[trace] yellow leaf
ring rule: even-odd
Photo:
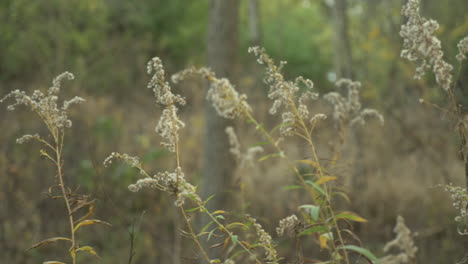
[[[89,253],[97,257],[98,258],[100,258],[96,252],[92,247],[88,246],[84,246],[79,248],[75,251],[78,252],[80,252],[84,251]]]
[[[74,229],[73,232],[75,232],[82,226],[92,225],[97,224],[104,224],[110,226],[112,226],[108,223],[100,220],[95,219],[91,219],[89,220],[85,220],[77,224]]]
[[[226,211],[220,210],[218,210],[212,213],[213,215],[220,214],[226,214]]]
[[[317,169],[319,169],[322,167],[314,161],[310,160],[299,160],[296,162],[308,164]]]
[[[238,227],[244,229],[248,228],[245,224],[238,222],[234,222],[229,224],[226,226],[226,228],[231,229],[235,227]]]
[[[320,185],[330,181],[333,181],[337,179],[337,177],[333,176],[325,176],[323,177],[322,177],[318,180],[317,180],[316,184]]]
[[[250,248],[251,248],[251,246],[248,242],[244,241],[239,242],[245,246],[245,247]]]
[[[327,243],[328,239],[326,235],[325,234],[321,234],[323,235],[320,235],[319,240],[320,244],[320,248],[327,248]]]
[[[43,264],[65,264],[67,263],[56,261],[47,261],[43,262]]]
[[[59,241],[70,241],[71,243],[71,239],[62,237],[53,237],[55,238],[50,238],[37,243],[31,246],[28,250],[42,246],[48,244]]]
[[[223,244],[223,249],[225,249],[228,245],[230,241],[230,237],[228,236],[225,240]]]

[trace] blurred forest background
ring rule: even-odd
[[[73,126],[66,139],[65,168],[68,185],[97,199],[96,218],[111,222],[112,228],[91,228],[80,237],[94,246],[102,257],[101,263],[127,263],[131,239],[128,233],[134,226],[136,235],[134,263],[192,263],[190,242],[179,234],[180,220],[171,198],[152,190],[136,193],[129,192],[127,186],[138,179],[138,173],[124,165],[104,168],[101,162],[113,151],[140,155],[148,168],[156,172],[172,167],[170,154],[160,147],[154,128],[161,112],[146,85],[150,78],[146,73],[146,61],[157,55],[165,62],[167,74],[171,74],[192,65],[200,66],[211,64],[208,52],[216,42],[209,41],[212,5],[206,0],[51,0],[45,1],[1,0],[0,7],[0,96],[16,89],[30,91],[49,87],[54,77],[66,70],[75,73],[76,79],[63,85],[62,93],[67,99],[77,94],[88,101],[72,110]],[[351,77],[362,82],[363,104],[381,111],[386,119],[384,127],[374,124],[366,128],[357,128],[348,137],[335,173],[351,198],[351,204],[342,204],[370,221],[356,226],[356,231],[366,247],[381,256],[383,245],[393,237],[392,229],[397,215],[403,215],[409,228],[418,233],[419,263],[454,263],[467,253],[468,241],[457,234],[451,199],[437,184],[464,185],[463,163],[457,157],[457,137],[452,133],[453,125],[439,110],[417,103],[420,98],[443,105],[446,100],[442,90],[436,87],[432,75],[420,81],[413,80],[414,67],[400,58],[401,42],[399,31],[403,21],[400,12],[404,0],[241,0],[228,11],[238,17],[230,48],[233,58],[228,75],[240,91],[247,94],[256,114],[270,128],[278,120],[266,112],[271,103],[266,97],[267,88],[262,82],[262,69],[246,49],[253,44],[263,46],[274,59],[287,61],[285,75],[291,77],[302,75],[314,81],[316,91],[323,93],[332,90],[337,76]],[[0,105],[0,263],[36,263],[48,256],[61,256],[66,246],[48,247],[25,252],[34,242],[68,232],[62,202],[50,199],[46,194],[54,179],[55,170],[40,157],[37,144],[16,145],[16,137],[46,130],[27,110],[13,114]],[[301,193],[282,188],[295,182],[283,164],[266,160],[251,169],[235,170],[242,175],[243,208],[256,218],[273,234],[277,221],[290,214],[301,202]],[[180,112],[187,126],[182,132],[183,167],[191,181],[197,184],[203,181],[203,142],[205,122],[205,83],[200,80],[174,86],[189,102]],[[421,12],[442,24],[438,32],[448,61],[455,64],[456,43],[468,33],[468,5],[466,0],[423,0]],[[254,130],[241,122],[235,125],[245,147],[260,140]],[[331,122],[321,128],[316,135],[324,148],[336,138]],[[295,156],[307,155],[302,147],[292,141],[287,149]],[[278,240],[279,251],[285,253],[292,247],[286,241]],[[468,87],[468,67],[464,67],[460,83]],[[238,188],[211,194],[225,195],[227,201]],[[326,109],[318,104],[316,110]]]

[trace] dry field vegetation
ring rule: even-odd
[[[249,48],[252,59],[257,61],[263,72],[261,77],[268,90],[263,99],[249,93],[251,87],[234,84],[207,68],[191,67],[171,75],[165,71],[164,62],[156,56],[147,63],[148,89],[134,87],[135,103],[119,104],[105,97],[89,97],[83,94],[68,100],[63,98],[79,90],[73,83],[74,75],[67,71],[53,79],[52,87],[28,93],[15,89],[0,100],[8,110],[28,109],[14,114],[5,114],[0,123],[2,127],[0,166],[4,175],[0,179],[2,208],[0,244],[5,255],[0,259],[6,263],[153,263],[328,263],[467,263],[468,201],[465,178],[452,175],[465,175],[468,162],[465,113],[457,98],[458,82],[468,51],[468,37],[459,41],[456,67],[445,61],[440,41],[435,34],[439,26],[437,22],[420,15],[418,0],[409,0],[401,12],[407,21],[399,31],[404,43],[401,57],[411,62],[416,79],[434,78],[439,90],[446,95],[446,99],[433,103],[430,99],[402,100],[398,108],[382,114],[360,100],[366,86],[355,80],[341,79],[321,95],[311,79],[287,77],[288,65],[269,56],[265,49],[258,47]],[[199,142],[202,138],[203,114],[194,110],[194,104],[211,104],[220,116],[234,121],[235,127],[225,127],[231,147],[225,151],[230,152],[237,165],[232,190],[226,190],[232,202],[224,208],[209,210],[207,205],[218,196],[202,197],[197,189],[201,160]],[[208,84],[207,94],[198,93]],[[146,100],[152,90],[155,99]],[[209,219],[201,225],[198,218]],[[150,114],[143,109],[154,108]]]

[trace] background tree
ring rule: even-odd
[[[210,104],[205,104],[205,123],[202,178],[200,186],[204,199],[214,194],[217,196],[208,205],[208,209],[223,209],[228,203],[228,192],[231,188],[231,183],[235,168],[235,162],[229,150],[230,146],[225,131],[225,127],[233,125],[231,121],[222,118],[218,116],[215,110]],[[218,77],[226,77],[234,83],[236,78],[235,70],[238,48],[239,0],[224,1],[216,0],[210,0],[207,47],[207,64],[214,71]],[[202,224],[207,221],[201,220]]]

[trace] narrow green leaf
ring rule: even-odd
[[[306,210],[311,216],[314,221],[317,221],[319,217],[320,210],[320,206],[314,205],[302,205],[298,207]]]
[[[210,221],[209,223],[204,226],[200,232],[200,234],[202,234],[208,229],[210,225],[214,223],[214,221]]]
[[[344,212],[342,212],[336,215],[335,214],[336,219],[346,219],[357,222],[367,222],[367,220],[360,216],[352,212],[346,211]]]
[[[192,212],[196,211],[200,209],[200,207],[197,207],[188,209],[184,210],[187,212]]]
[[[299,233],[299,236],[308,235],[318,233],[323,233],[328,231],[328,229],[324,226],[320,225],[318,225],[306,229]]]
[[[310,185],[321,194],[326,197],[328,197],[327,193],[318,185],[312,181],[308,180],[305,181],[305,182]]]
[[[284,153],[282,152],[278,152],[280,153],[275,153],[266,155],[262,157],[259,160],[258,158],[258,162],[259,162],[269,159],[269,158],[278,157],[284,158]]]
[[[238,241],[238,236],[236,235],[232,235],[231,238],[233,244],[236,244]]]
[[[352,245],[344,245],[346,246],[341,246],[336,249],[350,250],[358,253],[363,256],[364,256],[370,260],[375,264],[380,264],[380,260],[368,250],[364,248],[358,246]]]
[[[286,190],[301,189],[303,189],[303,187],[298,185],[288,185],[290,186],[285,186],[281,189]]]
[[[208,235],[207,241],[209,241],[212,236],[217,229],[218,228],[215,228],[211,230]]]
[[[340,196],[346,200],[346,201],[350,203],[351,201],[347,194],[346,194],[343,192],[334,192],[333,191],[332,196]]]

